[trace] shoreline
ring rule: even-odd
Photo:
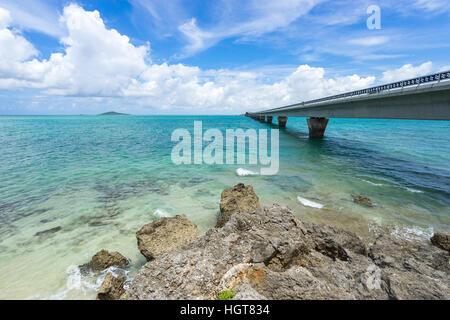
[[[98,299],[215,299],[233,292],[233,299],[450,299],[450,273],[448,235],[444,235],[437,241],[402,240],[394,236],[381,233],[373,239],[363,238],[341,228],[300,221],[289,208],[278,205],[262,208],[252,187],[239,184],[223,191],[220,204],[221,215],[216,227],[199,236],[197,227],[183,216],[165,217],[156,220],[143,227],[136,234],[140,251],[149,261],[141,267],[133,280],[107,275],[99,291]]]

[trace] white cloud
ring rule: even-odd
[[[39,60],[23,61],[37,54],[33,46],[21,36],[14,35],[11,30],[5,27],[0,32],[1,47],[12,48],[8,51],[4,50],[0,59],[0,76],[3,86],[26,86],[34,88],[44,88],[48,94],[99,96],[111,96],[120,95],[122,89],[128,85],[147,68],[146,59],[149,50],[146,46],[136,47],[131,44],[128,37],[121,35],[114,29],[107,30],[97,11],[88,12],[76,5],[69,5],[64,10],[61,22],[65,24],[68,30],[68,36],[61,39],[61,43],[66,46],[65,53],[53,53],[48,60],[37,61]]]
[[[76,5],[69,5],[64,10],[61,21],[68,30],[68,35],[60,40],[65,47],[64,52],[52,54],[49,59],[39,60],[35,58],[37,51],[28,41],[8,28],[9,17],[5,10],[0,10],[0,34],[5,36],[11,48],[16,48],[17,54],[0,56],[0,87],[5,89],[32,88],[38,89],[47,96],[69,96],[73,98],[82,97],[92,99],[98,104],[97,98],[120,99],[129,105],[130,101],[145,108],[196,111],[222,113],[234,113],[279,106],[370,86],[375,81],[374,77],[362,78],[356,75],[344,77],[327,78],[325,69],[303,65],[274,82],[268,82],[264,73],[251,71],[241,72],[226,70],[206,70],[181,64],[154,64],[149,60],[149,46],[134,46],[126,36],[119,34],[116,30],[107,28],[97,11],[87,11]]]
[[[179,26],[179,30],[184,34],[187,39],[188,43],[185,48],[185,54],[190,55],[210,47],[219,41],[221,37],[223,37],[226,35],[220,35],[216,33],[212,32],[205,31],[200,29],[197,25],[196,19],[194,17],[188,22]]]
[[[416,0],[414,4],[416,8],[427,10],[425,11],[434,12],[442,12],[449,11],[450,9],[450,3],[446,0]]]
[[[69,5],[64,10],[61,22],[65,24],[68,30],[68,36],[60,41],[66,46],[65,54],[60,53],[52,54],[48,62],[51,70],[45,75],[44,84],[50,88],[47,92],[56,94],[89,95],[109,96],[120,95],[122,89],[130,84],[132,80],[140,75],[147,68],[146,59],[149,48],[144,46],[136,47],[131,44],[128,37],[120,34],[115,30],[106,28],[98,11],[87,12],[77,5]]]
[[[14,25],[26,30],[33,30],[41,32],[54,37],[60,37],[64,35],[64,30],[58,22],[58,18],[59,14],[56,7],[52,4],[56,3],[54,0],[50,1],[34,0],[0,0],[0,7],[2,7],[9,11],[14,22]]]
[[[408,79],[413,78],[431,73],[433,68],[432,62],[426,62],[416,67],[410,64],[406,64],[401,67],[397,69],[387,71],[383,73],[381,80],[384,83],[388,83]]]
[[[389,37],[385,36],[376,36],[372,37],[366,37],[354,39],[351,39],[348,41],[350,44],[362,46],[377,46],[388,42],[389,41]]]
[[[279,1],[268,0],[234,1],[228,0],[218,2],[218,6],[215,10],[222,13],[216,16],[215,23],[201,28],[197,24],[196,19],[194,18],[179,26],[179,31],[184,34],[188,42],[185,48],[185,54],[190,55],[210,47],[220,41],[227,38],[234,37],[256,37],[266,33],[269,33],[287,26],[300,17],[306,14],[319,3],[324,0],[277,0]]]
[[[10,13],[9,11],[5,9],[0,7],[0,29],[4,29],[8,27],[10,22],[11,22],[11,18]]]
[[[33,45],[20,35],[15,33],[8,28],[11,21],[10,12],[0,7],[0,48],[3,48],[0,51],[0,61],[9,61],[7,62],[23,61],[37,54],[37,52]]]
[[[5,48],[0,51],[0,88],[8,88],[16,86],[22,86],[27,79],[33,79],[33,77],[38,76],[36,66],[39,70],[39,62],[36,60],[29,61],[29,59],[37,55],[38,53],[34,46],[18,33],[13,31],[8,28],[11,21],[10,12],[0,7],[0,48]]]

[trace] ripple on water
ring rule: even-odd
[[[192,128],[193,117],[166,118],[150,117],[130,117],[119,119],[103,119],[92,117],[1,118],[0,143],[3,152],[0,158],[0,180],[2,184],[0,196],[0,298],[30,298],[93,299],[104,275],[80,275],[76,266],[85,263],[99,249],[117,250],[133,261],[133,267],[128,272],[130,278],[145,261],[136,246],[135,231],[158,217],[185,214],[204,232],[215,225],[222,190],[240,182],[252,184],[262,204],[269,205],[276,202],[290,206],[300,218],[315,222],[337,225],[363,234],[371,223],[382,226],[394,226],[389,230],[401,237],[426,239],[433,230],[450,231],[449,136],[450,123],[422,122],[400,122],[334,119],[322,141],[312,141],[307,138],[307,128],[304,119],[290,119],[290,126],[280,133],[280,172],[277,176],[239,175],[238,168],[258,172],[251,166],[174,166],[170,159],[172,144],[170,137],[172,130],[181,127]],[[260,125],[244,117],[204,117],[204,127],[233,128],[237,127],[258,129]],[[376,208],[364,208],[353,203],[351,194],[364,194],[378,204]],[[59,226],[63,229],[45,236],[33,235]],[[417,130],[419,126],[428,132],[425,140]]]

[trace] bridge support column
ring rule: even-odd
[[[267,123],[272,124],[273,118],[273,116],[267,116]]]
[[[307,121],[309,129],[309,137],[312,138],[323,138],[325,130],[329,121],[329,119],[325,118],[316,118],[315,117],[307,119]]]
[[[284,116],[278,116],[278,126],[281,128],[285,128],[286,126],[286,122],[287,124],[288,117]]]
[[[259,116],[259,121],[260,123],[264,123],[265,122],[265,118],[267,117],[263,116]]]

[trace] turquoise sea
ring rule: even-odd
[[[286,129],[280,130],[280,171],[276,176],[239,175],[237,169],[259,171],[256,165],[173,165],[170,155],[174,143],[170,141],[172,130],[183,128],[193,131],[193,121],[202,121],[204,130],[211,128],[226,129],[246,128],[263,129],[270,126],[245,117],[231,116],[4,116],[0,118],[0,299],[93,299],[103,275],[81,275],[78,265],[88,262],[92,255],[103,248],[120,252],[132,260],[133,265],[130,269],[113,271],[127,273],[130,279],[145,261],[137,249],[135,233],[141,226],[159,217],[185,214],[204,232],[215,225],[222,190],[239,182],[253,185],[263,205],[278,203],[288,205],[301,219],[340,226],[364,236],[381,230],[409,239],[426,239],[436,230],[450,232],[450,122],[385,120],[331,119],[324,140],[310,140],[307,135],[308,129],[304,118],[289,118]],[[376,205],[372,208],[363,207],[352,202],[353,193],[369,197]]]

